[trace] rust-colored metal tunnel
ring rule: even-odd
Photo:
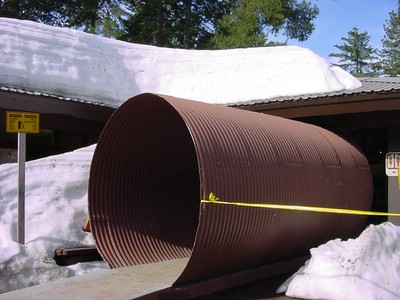
[[[336,135],[320,127],[272,116],[221,106],[151,94],[141,94],[125,102],[112,116],[101,134],[92,160],[89,184],[89,211],[92,230],[98,250],[112,268],[189,257],[188,263],[175,284],[181,284],[280,261],[307,254],[310,248],[337,237],[346,238],[356,235],[363,229],[366,217],[358,216],[225,205],[210,203],[201,203],[201,199],[208,199],[211,192],[222,200],[232,202],[267,203],[345,208],[369,210],[372,202],[372,180],[367,160],[357,148]]]

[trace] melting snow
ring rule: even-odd
[[[53,258],[55,253],[55,249],[60,248],[94,245],[94,241],[91,234],[81,230],[87,217],[87,196],[88,176],[91,160],[95,146],[91,146],[68,153],[32,161],[26,163],[26,190],[25,235],[26,245],[16,244],[17,212],[17,197],[18,167],[16,163],[0,165],[0,293],[85,273],[86,271],[101,268],[108,268],[105,262],[80,263],[74,266],[64,267],[58,266]]]
[[[400,227],[388,222],[377,225],[371,225],[364,230],[358,238],[345,241],[338,239],[332,240],[316,248],[311,249],[311,259],[279,288],[277,292],[286,292],[287,296],[306,299],[352,300],[356,299],[371,300],[375,299],[390,300],[400,299]]]

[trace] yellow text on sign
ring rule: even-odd
[[[13,133],[19,133],[17,132],[26,133],[39,133],[39,113],[26,112],[10,111],[6,111],[6,132]]]

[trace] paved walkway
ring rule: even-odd
[[[113,269],[98,270],[86,274],[14,291],[0,294],[0,300],[29,299],[51,300],[55,299],[64,300],[84,299],[89,300],[93,299],[100,300],[104,299],[125,300],[141,298],[146,299],[178,299],[188,299],[197,295],[204,295],[205,289],[217,287],[221,284],[235,283],[238,278],[233,275],[228,275],[219,280],[210,280],[179,287],[172,288],[172,285],[182,272],[188,262],[187,258],[149,264]],[[203,297],[196,298],[202,300],[215,300],[219,299],[230,300],[241,300],[272,299],[279,300],[294,299],[285,296],[276,294],[276,289],[292,274],[287,274],[263,280]],[[279,269],[281,264],[272,265],[262,270]],[[244,277],[252,276],[251,272],[244,273]],[[182,294],[176,294],[177,289]]]
[[[0,295],[0,300],[29,299],[53,300],[94,299],[98,300],[105,299],[122,300],[133,299],[158,291],[171,287],[172,284],[182,272],[187,263],[188,258],[175,260],[151,264],[112,269],[99,270],[79,276],[69,278],[6,293]]]
[[[243,286],[231,289],[227,291],[220,292],[207,296],[196,299],[198,300],[259,300],[292,300],[296,298],[287,297],[283,294],[276,294],[277,289],[286,279],[293,274],[286,274],[288,275],[283,275],[273,278],[266,279],[253,283]]]

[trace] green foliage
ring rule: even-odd
[[[125,16],[126,12],[118,5],[112,4],[108,8],[104,9],[100,12],[99,17],[96,23],[97,33],[102,35],[106,37],[116,37],[121,34],[122,30],[122,26],[121,19]]]
[[[391,76],[396,76],[400,75],[400,19],[399,12],[391,11],[389,14],[390,19],[386,23],[384,26],[385,35],[382,41],[382,49],[379,54],[381,58],[380,65],[384,74]]]
[[[285,31],[285,35],[290,39],[296,39],[302,42],[308,39],[314,30],[315,26],[312,22],[317,16],[319,13],[319,9],[315,6],[311,6],[310,3],[303,0],[299,3],[293,1],[289,1],[289,9],[286,16],[286,22],[284,27]]]
[[[173,31],[172,28],[177,26],[177,21],[175,16],[177,13],[177,1],[166,0],[164,1],[130,1],[128,7],[131,13],[127,19],[122,21],[124,29],[123,33],[118,38],[126,41],[151,45],[171,47],[177,46],[178,42],[172,38],[169,42],[167,37],[172,35]]]
[[[108,36],[116,36],[120,28],[120,24],[119,19],[123,13],[121,7],[122,0],[54,0],[50,1],[44,0],[31,0],[27,1],[13,0],[4,0],[0,2],[0,17],[16,18],[24,20],[30,20],[35,21],[49,25],[65,27],[80,28],[87,32]]]
[[[366,31],[361,33],[357,30],[359,29],[355,27],[350,31],[348,33],[348,37],[341,38],[342,41],[344,41],[343,45],[333,45],[341,51],[340,53],[332,53],[328,55],[331,57],[336,57],[340,59],[338,64],[334,64],[341,67],[352,74],[358,76],[372,76],[376,75],[374,71],[374,66],[377,58],[373,55],[377,53],[377,50],[369,45],[370,37]]]
[[[281,32],[289,39],[295,39],[302,41],[308,39],[314,29],[314,24],[311,22],[315,19],[319,12],[318,8],[305,0],[298,2],[295,0],[237,0],[230,13],[222,17],[217,23],[215,34],[212,40],[214,48],[227,48],[254,47],[266,45],[268,33],[275,35]]]
[[[226,14],[230,1],[212,0],[186,0],[182,1],[164,0],[153,0],[141,1],[127,0],[127,5],[131,13],[127,19],[123,21],[124,31],[118,38],[132,42],[169,47],[173,47],[190,49],[195,48],[207,48],[215,26],[215,21]]]
[[[66,18],[65,26],[75,28],[79,28],[86,32],[111,37],[118,35],[121,29],[121,24],[120,19],[124,13],[121,7],[122,2],[119,0],[68,0],[63,2],[65,3],[63,13]]]
[[[224,16],[221,20],[217,21],[217,29],[212,41],[215,48],[223,49],[226,48],[235,48],[254,47],[263,46],[266,41],[266,36],[263,32],[259,24],[259,20],[257,14],[252,12],[246,3],[241,3],[238,8],[234,9],[231,14]]]
[[[32,0],[28,1],[14,0],[4,0],[0,2],[0,17],[16,18],[18,19],[35,21],[46,24],[51,25],[60,26],[65,23],[65,18],[63,14],[64,1],[56,0],[52,1],[40,0]]]
[[[319,12],[317,7],[313,6],[305,0],[197,0],[58,0],[0,0],[0,16],[31,20],[51,25],[75,28],[91,33],[120,39],[131,42],[168,47],[194,49],[252,47],[277,44],[267,38],[269,33],[275,35],[280,33],[290,39],[306,40],[314,29],[313,20]]]

